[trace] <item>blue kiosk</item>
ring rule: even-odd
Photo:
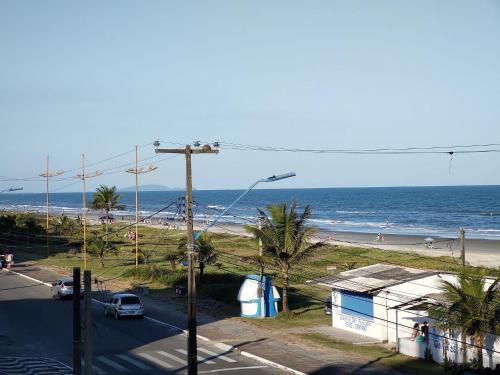
[[[272,284],[272,278],[265,276],[262,277],[262,285],[261,283],[261,275],[247,275],[238,293],[238,300],[241,304],[241,312],[240,316],[244,317],[255,318],[273,317],[277,315],[278,311],[278,303],[281,299],[277,289]],[[262,288],[264,293],[261,294]]]

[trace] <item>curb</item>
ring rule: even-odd
[[[215,341],[208,338],[197,334],[197,338],[203,341],[208,342],[220,349],[229,352],[235,352],[245,357],[250,358],[267,365],[278,369],[283,370],[296,375],[307,375],[306,373],[296,370],[272,361],[266,359],[246,351],[243,351],[233,346]],[[170,324],[144,315],[144,318],[155,323],[166,326],[173,329],[177,330],[187,335],[189,331]],[[17,275],[35,282],[48,287],[52,287],[52,284],[42,281],[12,270],[4,270],[7,272],[11,272]],[[100,305],[105,305],[102,301],[92,298],[92,301]]]

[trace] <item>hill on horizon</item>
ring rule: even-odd
[[[139,185],[139,191],[180,191],[184,189],[177,187],[169,187],[162,185],[152,184],[149,184],[145,185]],[[135,186],[131,186],[131,187],[118,188],[118,192],[134,192],[135,190]]]

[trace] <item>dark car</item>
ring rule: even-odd
[[[5,255],[0,255],[0,269],[4,268],[5,266],[6,268],[6,262]]]

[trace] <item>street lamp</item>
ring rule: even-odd
[[[215,218],[213,222],[209,225],[202,231],[197,233],[195,236],[195,241],[199,239],[204,233],[218,222],[218,220],[222,217],[248,193],[258,184],[263,182],[267,183],[289,178],[296,176],[295,172],[289,172],[284,174],[279,175],[275,175],[265,178],[258,180],[254,183],[234,201],[219,215]]]

